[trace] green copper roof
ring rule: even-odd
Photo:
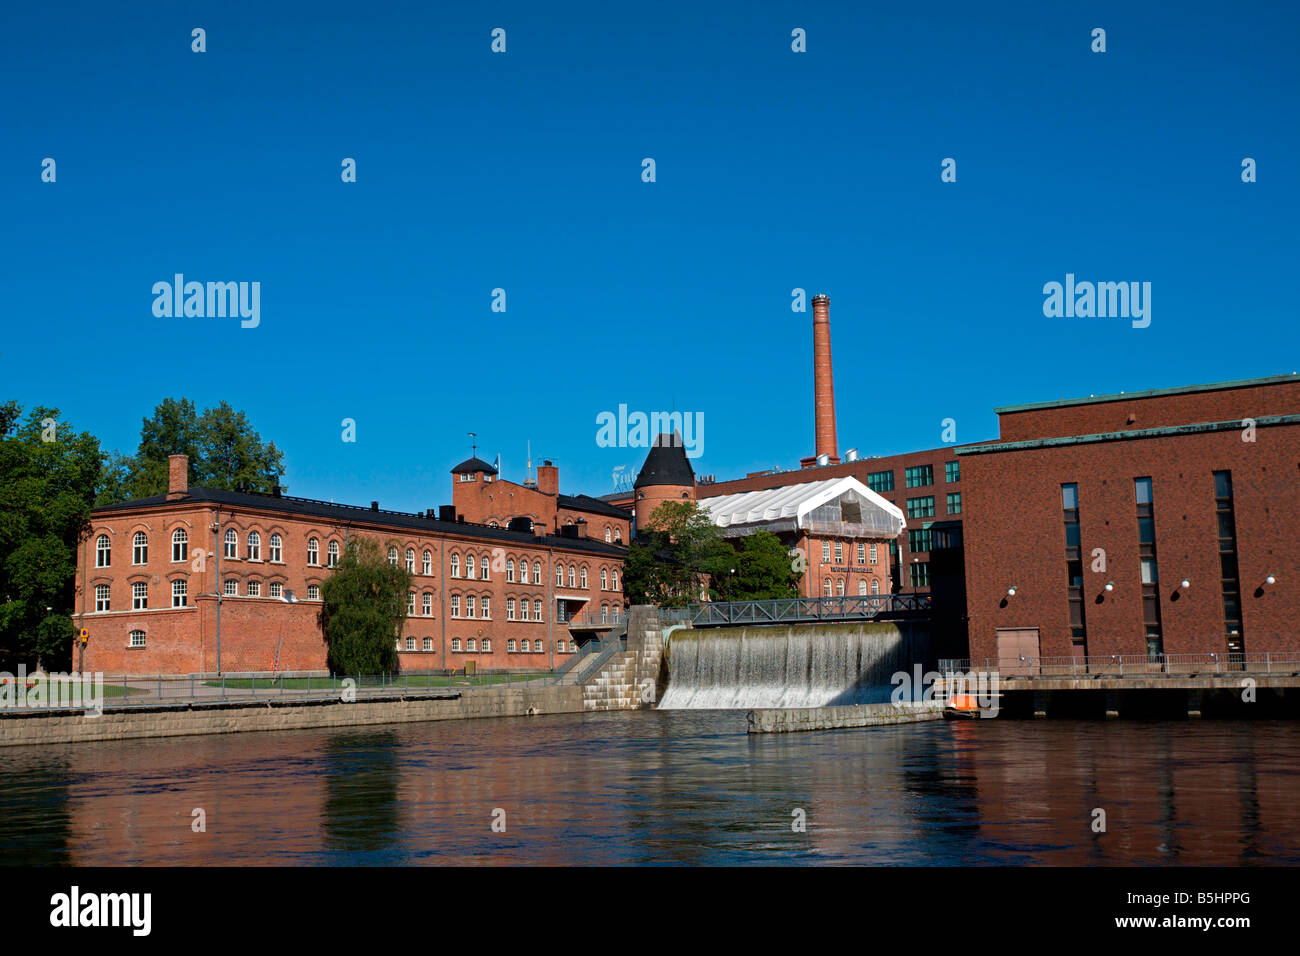
[[[993,410],[998,414],[1020,412],[1070,406],[1094,404],[1117,401],[1232,389],[1290,382],[1300,382],[1300,375],[1294,373],[1259,378],[1122,393],[998,407]]]
[[[964,455],[1037,449],[1102,442],[1185,435],[1217,431],[1238,430],[1243,427],[1243,420],[1161,427],[1084,435],[967,445],[954,449],[958,455]],[[1300,424],[1300,414],[1263,416],[1253,419],[1257,427]]]

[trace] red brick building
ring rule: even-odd
[[[551,669],[574,651],[578,640],[611,629],[623,617],[622,570],[625,548],[614,543],[616,527],[626,541],[629,516],[593,499],[575,498],[552,493],[496,480],[495,470],[474,458],[456,467],[453,484],[461,503],[491,522],[473,523],[454,506],[411,514],[290,497],[187,487],[185,456],[173,456],[169,493],[94,510],[79,560],[76,624],[91,633],[84,647],[73,647],[77,670],[140,674],[326,670],[326,650],[318,623],[320,586],[355,535],[377,539],[393,563],[402,563],[415,575],[399,646],[402,669],[412,671],[452,668]]]
[[[1299,649],[1300,540],[1294,528],[1300,486],[1300,377],[1288,375],[1269,378],[998,408],[1001,439],[957,450],[971,506],[965,520],[966,579],[971,658],[1130,654],[1231,654]]]

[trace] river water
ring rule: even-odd
[[[1118,722],[984,720],[780,735],[748,736],[742,711],[646,711],[517,719],[433,722],[380,728],[260,733],[0,750],[0,864],[922,864],[1300,864],[1300,724],[1279,722]]]

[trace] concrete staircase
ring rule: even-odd
[[[641,706],[640,694],[636,681],[636,655],[628,650],[613,655],[595,674],[585,680],[582,687],[584,711],[589,712],[636,709]]]

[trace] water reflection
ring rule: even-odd
[[[1300,729],[1294,723],[974,721],[791,735],[747,736],[741,712],[673,711],[437,723],[5,750],[0,773],[0,863],[143,864],[610,864],[856,863],[861,864],[1300,863],[1300,811],[1294,798],[1300,773]],[[1106,832],[1093,832],[1095,810],[1106,812]],[[206,814],[206,833],[193,829],[196,808]]]

